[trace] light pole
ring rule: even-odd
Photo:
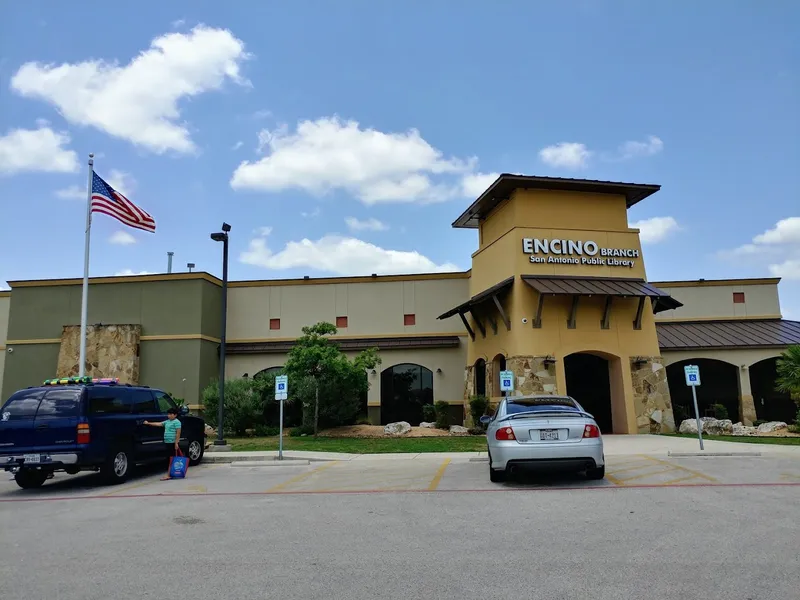
[[[219,388],[218,417],[217,438],[213,444],[217,446],[222,446],[227,445],[223,437],[224,405],[225,363],[226,341],[227,294],[228,282],[228,249],[229,233],[232,227],[223,221],[221,232],[212,233],[210,237],[214,241],[223,243],[223,264],[222,297],[221,331],[220,340],[219,373]]]

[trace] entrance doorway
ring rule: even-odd
[[[778,391],[775,383],[777,379],[777,357],[761,360],[749,367],[749,374],[752,394],[758,419],[766,421],[783,421],[787,423],[794,423],[798,414],[798,406],[792,399],[789,393]]]
[[[715,359],[699,358],[677,362],[667,366],[667,375],[676,428],[679,428],[683,420],[695,418],[692,390],[685,382],[684,367],[688,365],[698,366],[700,370],[701,385],[696,388],[699,416],[723,419],[739,420],[739,390],[738,369],[735,365]]]
[[[577,353],[565,357],[564,364],[566,379],[567,394],[577,400],[588,413],[592,414],[603,434],[613,433],[612,404],[610,364],[607,359],[593,354],[585,353]]]
[[[422,405],[433,404],[433,375],[430,369],[420,365],[407,363],[395,365],[384,370],[381,375],[381,424],[385,425],[392,422],[405,421],[415,426],[423,420]]]

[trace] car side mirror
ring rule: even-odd
[[[189,409],[188,407],[184,405],[185,406],[181,406],[180,411],[180,415],[184,416],[188,414],[189,413]]]
[[[487,425],[492,422],[492,417],[488,415],[484,415],[480,417],[480,423]]]

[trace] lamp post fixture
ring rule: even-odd
[[[224,411],[225,358],[226,346],[227,295],[228,289],[228,249],[229,233],[232,227],[223,221],[221,232],[212,233],[210,237],[214,241],[223,243],[223,267],[222,290],[222,304],[221,325],[219,367],[219,387],[217,440],[213,441],[215,446],[222,446],[226,445],[223,435]]]

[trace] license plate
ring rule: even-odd
[[[540,430],[540,440],[545,441],[558,441],[559,437],[559,433],[558,430]]]
[[[40,455],[38,454],[24,454],[23,457],[25,463],[40,463],[41,459]]]

